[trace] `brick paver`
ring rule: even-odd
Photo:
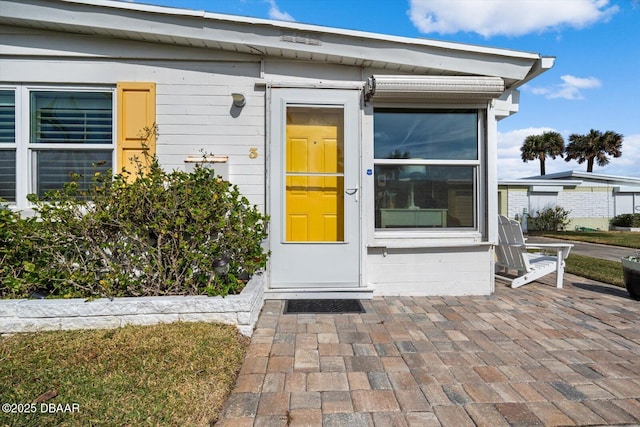
[[[567,275],[564,289],[553,288],[553,276],[545,283],[536,283],[514,290],[497,283],[495,295],[472,297],[379,297],[363,302],[366,314],[283,314],[283,301],[266,300],[233,393],[228,400],[217,425],[224,426],[475,426],[541,425],[548,426],[594,425],[640,425],[640,318],[640,303],[629,299],[623,290]]]

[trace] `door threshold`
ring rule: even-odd
[[[289,288],[267,289],[264,295],[265,299],[373,299],[374,288],[364,287],[356,287],[354,288]]]

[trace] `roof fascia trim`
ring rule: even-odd
[[[423,38],[416,38],[397,36],[371,32],[352,30],[316,25],[285,21],[273,20],[216,13],[199,10],[195,10],[162,6],[148,5],[124,1],[102,0],[58,0],[63,2],[88,6],[100,6],[140,12],[147,12],[183,16],[200,17],[212,20],[225,21],[231,23],[259,25],[269,26],[286,30],[291,30],[330,34],[338,36],[344,36],[391,42],[461,51],[533,60],[540,58],[539,54],[530,52],[445,41]]]

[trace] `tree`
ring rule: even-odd
[[[554,159],[558,156],[563,157],[564,149],[564,139],[558,132],[552,131],[547,131],[540,135],[531,135],[527,136],[521,148],[521,157],[524,162],[531,160],[539,159],[540,165],[540,174],[545,176],[545,161],[548,156]]]
[[[589,133],[584,135],[572,134],[568,137],[570,142],[567,146],[565,151],[566,155],[565,161],[575,160],[580,164],[587,162],[587,172],[593,172],[593,167],[595,161],[599,166],[606,166],[610,161],[609,156],[616,158],[622,155],[621,151],[623,139],[623,135],[612,131],[607,131],[603,133],[597,130],[591,129]]]

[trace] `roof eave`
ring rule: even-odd
[[[94,0],[90,3],[79,0],[0,0],[0,17],[21,25],[49,29],[54,28],[81,33],[164,43],[169,40],[174,44],[194,45],[262,56],[335,63],[372,68],[384,68],[397,72],[436,74],[494,76],[504,78],[507,90],[518,87],[553,66],[553,59],[533,53],[424,39],[418,39],[330,28],[304,24],[235,16],[109,0]]]

